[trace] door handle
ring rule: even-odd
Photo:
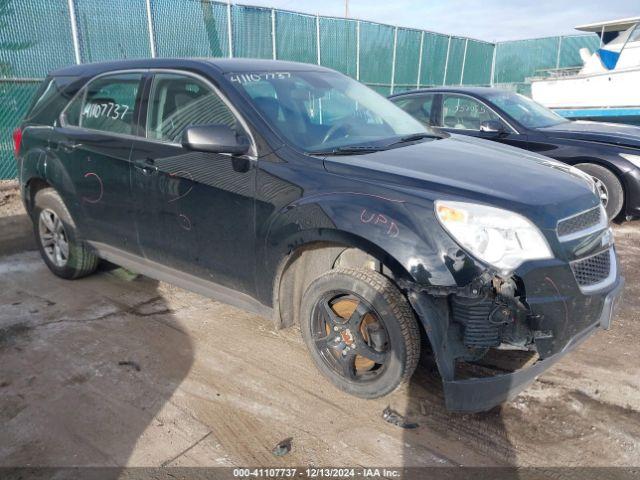
[[[138,159],[134,160],[134,167],[140,171],[145,175],[148,175],[153,173],[157,173],[158,167],[154,163],[154,159],[150,158],[144,159]]]
[[[66,152],[70,153],[83,146],[82,145],[81,143],[77,143],[74,141],[70,140],[68,141],[60,141],[58,144],[60,148],[61,148]]]

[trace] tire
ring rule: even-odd
[[[48,268],[57,276],[67,279],[77,279],[93,273],[98,266],[99,258],[90,250],[88,246],[78,239],[75,224],[66,206],[56,191],[50,187],[37,191],[34,200],[34,207],[32,213],[32,219],[36,241],[41,255]],[[61,246],[66,242],[66,249]],[[58,245],[58,256],[55,249]],[[56,240],[52,239],[55,234]],[[54,228],[50,228],[53,224]]]
[[[390,280],[379,273],[365,269],[337,268],[321,275],[310,284],[302,298],[300,325],[302,336],[317,367],[335,386],[348,393],[363,398],[378,398],[390,393],[409,380],[414,372],[420,356],[420,331],[415,317],[407,300]],[[331,323],[332,311],[336,316]],[[344,367],[348,363],[347,374]]]
[[[620,213],[622,209],[624,201],[624,191],[621,183],[613,172],[606,168],[595,164],[585,163],[574,166],[594,178],[599,187],[601,197],[606,194],[606,202],[603,198],[603,203],[610,221],[614,220]],[[602,188],[604,186],[604,192]]]

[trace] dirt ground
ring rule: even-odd
[[[365,401],[343,394],[321,378],[312,364],[297,330],[274,331],[270,321],[168,285],[107,266],[91,277],[70,283],[52,276],[25,239],[23,247],[0,250],[0,373],[0,466],[102,465],[107,466],[301,466],[381,466],[511,465],[528,466],[640,466],[640,360],[640,221],[614,228],[627,285],[622,308],[610,331],[600,332],[542,376],[512,402],[483,415],[462,415],[445,412],[438,378],[424,361],[410,386],[384,399]],[[14,196],[7,201],[0,190],[0,244],[6,245],[8,222],[20,231],[11,238],[27,238],[30,229]],[[408,431],[383,421],[381,413],[389,405],[420,426]],[[292,451],[277,457],[272,452],[276,443],[292,437]]]

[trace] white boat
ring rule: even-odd
[[[584,64],[577,72],[564,70],[550,71],[550,77],[532,81],[532,95],[533,99],[567,117],[580,118],[588,118],[617,119],[627,117],[631,119],[640,118],[640,16],[618,20],[584,25],[575,28],[580,31],[597,33],[601,39],[600,48],[592,54],[586,48],[579,51]]]

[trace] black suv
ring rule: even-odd
[[[337,72],[311,65],[249,59],[183,60],[157,59],[75,66],[52,72],[44,82],[22,126],[14,133],[22,193],[44,261],[57,276],[72,279],[92,273],[101,259],[273,318],[277,328],[298,325],[316,366],[338,387],[357,396],[372,398],[388,394],[411,377],[420,356],[421,334],[426,336],[443,380],[446,403],[451,410],[482,411],[510,398],[556,360],[599,328],[608,328],[622,284],[611,232],[591,179],[572,167],[510,147],[477,139],[434,132],[372,90]],[[528,367],[483,378],[469,377],[487,358],[512,354],[514,350],[526,356]]]

